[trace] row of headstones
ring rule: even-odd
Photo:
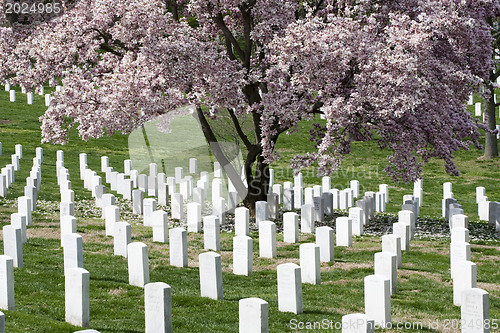
[[[469,243],[468,216],[461,214],[456,214],[451,217],[450,229],[451,234],[450,251],[450,267],[453,289],[453,304],[461,307],[461,320],[465,325],[467,332],[489,332],[489,326],[484,324],[489,322],[489,294],[484,290],[477,287],[477,265],[471,261],[471,247]]]
[[[9,83],[5,83],[4,86],[5,91],[10,93],[9,94],[9,98],[10,102],[15,102],[16,100],[16,90],[12,89],[11,90],[11,85]],[[27,103],[28,105],[32,105],[34,100],[34,93],[30,91],[30,92],[26,91],[26,88],[21,86],[21,93],[26,94]],[[45,106],[49,107],[51,100],[51,94],[45,94],[44,91],[44,87],[40,86],[38,90],[38,94],[41,96],[45,96]],[[58,85],[57,87],[56,85],[56,91],[59,92],[62,88],[63,87]]]
[[[15,147],[15,154],[11,154],[11,163],[7,165],[1,169],[0,178],[0,196],[5,197],[7,194],[7,190],[12,184],[15,180],[15,172],[19,170],[20,164],[20,160],[22,157],[22,145],[18,144]],[[2,155],[2,144],[0,141],[0,155]]]
[[[27,184],[24,189],[25,195],[17,198],[18,206],[18,212],[11,215],[11,224],[3,226],[3,235],[4,255],[0,255],[0,309],[7,310],[15,310],[14,281],[14,267],[23,267],[23,243],[27,243],[27,226],[32,225],[32,212],[36,210],[36,202],[41,181],[41,165],[43,162],[43,148],[37,147],[36,153],[30,175],[26,180]],[[2,313],[0,316],[0,332],[5,332],[5,320]],[[22,145],[16,145],[16,153],[22,159]]]
[[[142,243],[130,243],[130,226],[128,223],[118,222],[115,226],[115,244],[121,243],[123,245],[128,242],[125,256],[129,256],[129,280],[131,284],[142,286],[149,280],[149,272],[147,256],[147,246]],[[235,264],[234,270],[236,274],[240,273],[244,275],[251,273],[251,263],[252,257],[251,252],[252,246],[252,242],[251,238],[245,235],[241,235],[234,238],[234,263],[242,263],[242,265]],[[186,231],[182,228],[170,229],[171,257],[171,264],[183,267],[187,267],[187,240]],[[204,217],[205,241],[205,248],[209,249],[220,250],[219,230],[220,232],[219,219],[215,216]],[[268,223],[259,223],[260,244],[265,246],[260,246],[260,252],[264,257],[266,252],[275,252],[275,228],[266,228],[266,224],[275,225],[270,221],[264,221]],[[237,233],[241,230],[248,235],[248,209],[241,207],[237,209],[236,218],[236,225]],[[126,229],[124,238],[125,242],[116,241],[120,238],[120,229]],[[105,202],[108,195],[112,204],[114,196],[109,193],[102,197]],[[290,212],[285,214],[294,215],[293,220],[298,222],[298,214]],[[269,229],[274,230],[274,237],[264,236],[272,234],[264,231]],[[312,244],[302,244],[300,253],[305,253],[303,249]],[[333,239],[322,243],[328,246],[328,244],[333,244]],[[104,210],[112,207],[112,205],[106,206],[103,202]],[[333,257],[333,246],[325,252],[331,252]],[[207,294],[220,295],[213,290]],[[203,274],[200,270],[200,284],[203,285],[201,275]],[[219,283],[217,290],[222,290],[222,285]],[[270,241],[264,240],[274,239],[274,247]],[[328,227],[324,227],[330,231],[333,235],[333,230]],[[127,228],[120,228],[121,224],[125,224]],[[310,263],[312,260],[301,260],[304,262]],[[165,215],[159,219],[165,221]],[[345,222],[352,222],[347,217]],[[330,232],[317,234],[330,234]],[[202,259],[200,255],[200,268]],[[208,289],[201,287],[202,291]],[[297,230],[292,234],[298,234]],[[329,235],[325,239],[333,237]],[[268,243],[267,247],[262,243]],[[176,251],[176,249],[181,249],[181,251]],[[217,270],[221,272],[221,267]],[[320,242],[321,236],[318,236]],[[214,253],[215,256],[221,256]],[[115,253],[117,248],[115,245]],[[181,255],[174,255],[177,253]],[[219,279],[220,283],[223,281]]]
[[[471,248],[469,242],[468,216],[464,214],[462,207],[453,197],[452,184],[448,182],[443,184],[443,216],[448,221],[451,235],[450,250],[450,269],[453,286],[453,303],[457,306],[461,306],[461,320],[468,325],[471,331],[478,332],[487,332],[485,324],[489,319],[489,294],[484,290],[477,288],[477,267],[475,263],[471,262]],[[478,187],[476,190],[476,201],[480,206],[480,210],[485,208],[480,204],[486,200],[484,187]],[[492,211],[493,220],[496,220],[495,212]],[[492,210],[497,208],[494,205]]]
[[[488,224],[495,227],[496,231],[500,231],[500,202],[494,201],[490,201],[486,195],[485,187],[476,187],[476,202],[478,206],[478,210],[479,220],[488,222]],[[456,214],[464,214],[462,207],[453,196],[452,187],[452,183],[447,182],[443,184],[442,215],[450,224],[452,216]],[[451,223],[450,225],[450,231],[451,229]]]

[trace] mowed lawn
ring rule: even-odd
[[[84,266],[90,273],[90,327],[101,332],[144,332],[144,289],[128,285],[127,259],[113,255],[113,239],[105,236],[103,220],[79,177],[79,153],[87,153],[89,167],[100,173],[100,156],[110,156],[110,165],[123,172],[123,160],[129,158],[129,137],[121,134],[83,142],[72,131],[69,144],[64,146],[41,144],[38,118],[45,110],[43,97],[35,95],[35,105],[26,105],[25,96],[18,91],[17,102],[11,104],[5,91],[0,91],[0,141],[4,147],[0,162],[2,167],[9,163],[15,144],[23,144],[23,158],[16,179],[6,198],[0,198],[0,227],[10,223],[10,214],[18,211],[14,200],[23,194],[25,179],[29,174],[36,147],[43,147],[44,151],[39,207],[33,216],[34,225],[28,229],[28,242],[24,246],[24,268],[15,268],[15,288],[16,310],[5,311],[7,332],[73,332],[80,329],[65,323],[63,257],[59,234],[59,189],[56,178],[56,151],[62,149],[65,153],[65,167],[69,170],[76,201],[77,232],[83,237]],[[351,248],[335,247],[335,262],[321,264],[321,286],[303,285],[304,313],[299,315],[278,312],[276,277],[276,265],[288,262],[299,263],[299,244],[285,244],[281,232],[277,237],[277,259],[258,258],[258,233],[253,231],[251,235],[254,240],[254,273],[249,277],[232,275],[232,232],[221,232],[221,250],[223,270],[224,300],[216,301],[200,297],[198,255],[203,252],[203,234],[188,234],[189,267],[182,269],[169,266],[169,245],[152,242],[152,230],[142,225],[141,218],[133,216],[129,203],[119,196],[122,219],[132,224],[132,241],[144,242],[149,248],[150,281],[163,281],[172,287],[173,328],[177,332],[236,332],[238,325],[238,299],[257,296],[269,302],[270,332],[306,331],[310,332],[339,331],[338,325],[343,315],[364,311],[363,278],[373,273],[373,256],[382,249],[380,236],[355,237]],[[391,298],[394,328],[380,332],[457,332],[456,323],[460,318],[460,308],[453,305],[452,283],[449,271],[449,238],[418,238],[411,242],[411,250],[403,254],[403,267],[398,270],[398,293]],[[500,162],[477,160],[482,152],[473,150],[456,154],[456,161],[462,174],[459,178],[446,175],[442,161],[433,161],[424,168],[424,197],[421,216],[439,220],[441,215],[442,182],[452,181],[454,195],[463,206],[472,223],[479,223],[475,198],[475,186],[485,186],[487,196],[492,200],[500,200]],[[332,187],[344,188],[353,179],[359,180],[363,191],[377,191],[380,183],[389,183],[390,199],[387,212],[394,214],[401,208],[403,194],[412,194],[413,184],[395,184],[383,171],[389,151],[379,151],[375,143],[354,143],[351,155],[347,157],[343,166],[332,178]],[[500,324],[500,243],[497,239],[472,241],[472,261],[478,265],[478,287],[490,292],[490,317]],[[274,165],[276,182],[293,181],[288,165],[290,156],[313,149],[307,137],[308,129],[304,122],[302,130],[291,136],[283,136],[277,145],[284,158]],[[176,156],[167,160],[182,165],[192,156],[178,149],[180,144],[176,146]],[[305,185],[319,184],[320,180],[312,170],[303,170]],[[300,243],[315,242],[313,235],[301,234]],[[316,329],[306,330],[306,326],[316,324]]]

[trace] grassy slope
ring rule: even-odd
[[[319,321],[326,319],[338,322],[345,313],[363,312],[363,277],[373,273],[373,254],[381,250],[380,238],[367,236],[355,239],[353,248],[335,248],[336,262],[322,265],[322,286],[303,285],[304,313],[298,316],[277,312],[276,281],[275,265],[285,262],[298,262],[298,245],[278,244],[278,259],[274,260],[258,258],[257,234],[253,232],[254,244],[254,274],[251,278],[234,276],[231,272],[232,233],[222,233],[224,301],[214,301],[199,297],[197,255],[204,250],[202,235],[189,234],[189,269],[172,268],[168,263],[168,245],[153,243],[150,229],[142,227],[136,218],[132,226],[133,241],[142,241],[149,245],[151,281],[164,281],[172,286],[174,330],[180,332],[235,332],[238,320],[238,299],[245,297],[261,297],[270,303],[270,331],[275,332],[290,331],[288,324],[292,318],[301,321]],[[16,311],[6,311],[8,332],[72,332],[78,329],[64,322],[64,278],[62,272],[62,250],[59,246],[58,211],[54,207],[59,199],[55,176],[55,151],[62,147],[44,144],[43,182],[39,198],[46,201],[34,215],[35,226],[29,229],[30,238],[24,249],[25,268],[15,269],[16,291]],[[78,220],[78,231],[84,238],[84,263],[91,276],[91,327],[101,332],[144,332],[144,305],[142,288],[128,286],[126,259],[112,255],[112,240],[104,235],[104,224],[93,211],[84,210],[82,206],[76,213]],[[460,317],[459,308],[452,306],[452,291],[449,271],[448,240],[417,240],[412,242],[412,250],[404,254],[402,269],[398,271],[399,291],[392,299],[393,320],[405,322],[456,319]],[[36,119],[44,110],[42,97],[35,96],[35,106],[26,106],[22,95],[18,95],[18,102],[9,104],[7,93],[0,91],[0,140],[3,144],[3,154],[0,158],[0,165],[8,164],[16,143],[22,143],[24,156],[13,188],[9,189],[7,200],[0,199],[0,227],[8,223],[10,213],[16,211],[11,201],[21,194],[40,137],[39,124]],[[477,215],[474,197],[476,185],[486,185],[487,195],[499,194],[498,170],[499,162],[476,161],[479,151],[457,153],[457,161],[463,177],[455,178],[443,174],[442,162],[436,161],[426,167],[424,186],[425,199],[421,214],[439,216],[442,196],[442,181],[453,181],[455,195],[464,206],[467,214],[474,220]],[[365,190],[376,190],[379,183],[388,182],[392,200],[388,207],[393,213],[399,209],[402,194],[410,193],[413,186],[393,184],[383,172],[383,159],[387,153],[374,149],[374,144],[356,144],[342,169],[331,182],[345,186],[350,179],[359,179]],[[87,151],[90,168],[100,170],[100,155],[112,156],[111,165],[122,171],[122,160],[128,158],[127,137],[122,135],[82,143],[73,133],[69,144],[63,147],[65,154],[65,165],[69,169],[77,200],[90,199],[90,194],[83,190],[83,184],[78,178],[78,153]],[[472,260],[478,264],[478,285],[491,293],[491,318],[500,319],[500,273],[498,269],[499,243],[478,242],[472,245]],[[293,149],[307,151],[305,132],[291,137],[285,137],[278,143],[286,161]],[[291,176],[280,176],[287,165],[285,160],[274,166],[278,181],[290,180]],[[314,242],[313,236],[301,235],[301,242]],[[318,183],[317,179],[306,175],[306,184]],[[282,241],[282,236],[278,234],[278,242]],[[404,330],[415,333],[421,330]]]

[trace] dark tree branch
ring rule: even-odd
[[[240,47],[237,41],[229,29],[224,22],[223,17],[221,13],[218,13],[213,19],[214,21],[221,30],[223,33],[226,39],[230,41],[234,49],[242,61],[244,61],[245,57],[245,55],[243,51]]]
[[[239,136],[245,145],[247,149],[248,151],[252,145],[248,138],[243,132],[238,120],[235,114],[233,109],[228,109],[228,111],[230,115],[236,130]]]

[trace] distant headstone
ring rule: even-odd
[[[215,300],[223,299],[222,265],[221,264],[221,255],[214,252],[207,252],[199,255],[199,267],[200,281],[201,297],[208,297]]]
[[[129,244],[128,245],[128,262],[129,284],[140,287],[144,287],[149,281],[149,270],[148,249],[147,245],[141,242],[134,242]]]
[[[295,314],[299,314],[303,312],[302,295],[301,268],[297,265],[293,263],[285,263],[277,266],[278,303],[279,312],[291,312]]]
[[[468,216],[461,214],[457,214],[452,217],[451,226],[451,230],[452,230],[457,227],[468,228]]]
[[[83,242],[82,238],[79,234],[75,233],[71,233],[69,234],[65,234],[62,239],[63,243],[64,269],[65,275],[68,269],[75,268],[79,268],[77,267],[83,268]]]
[[[414,235],[416,231],[416,216],[414,212],[415,211],[407,210],[402,210],[398,212],[398,223],[400,223],[411,226],[410,227],[410,239],[414,239]]]
[[[158,168],[156,163],[150,163],[149,167],[148,188],[148,195],[156,197],[158,195],[157,190],[157,182]]]
[[[195,202],[191,202],[187,204],[187,231],[190,232],[195,232],[197,233],[202,231],[202,217],[201,206],[199,203]]]

